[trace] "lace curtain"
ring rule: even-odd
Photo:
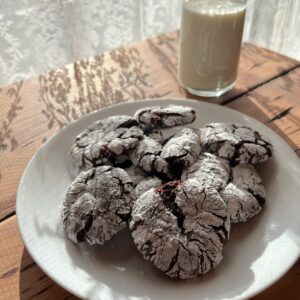
[[[181,5],[181,0],[96,0],[12,0],[8,1],[0,0],[0,86],[38,74],[74,61],[112,49],[125,44],[179,28]],[[300,37],[300,0],[249,0],[248,14],[245,29],[244,39],[300,59]]]

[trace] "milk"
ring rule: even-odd
[[[232,87],[236,79],[239,59],[246,8],[245,1],[231,0],[186,0],[183,5],[182,18],[182,23],[180,37],[179,72],[178,77],[182,86],[186,88],[191,92],[195,94],[207,96],[217,96],[223,93]]]

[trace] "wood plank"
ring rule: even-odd
[[[15,84],[0,90],[0,198],[0,220],[4,219],[15,210],[15,199],[17,187],[22,173],[27,163],[34,153],[50,136],[72,121],[94,110],[130,99],[137,99],[161,97],[188,97],[187,93],[179,86],[176,77],[178,32],[173,32],[106,53],[65,67],[48,73],[37,78]],[[244,94],[270,80],[279,76],[299,66],[299,62],[276,53],[249,44],[245,44],[242,52],[238,78],[235,89],[217,101],[226,101]]]
[[[284,75],[246,94],[242,97],[231,103],[228,106],[232,108],[245,113],[251,116],[270,127],[280,135],[296,152],[299,156],[300,142],[300,91],[300,67]]]
[[[0,299],[19,299],[19,281],[20,261],[22,253],[23,247],[22,241],[21,241],[16,222],[16,217],[14,216],[0,223],[0,238],[1,236],[0,248]]]

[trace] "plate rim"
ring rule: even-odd
[[[145,103],[144,107],[154,105],[156,105],[152,102],[159,101],[171,102],[168,104],[177,104],[174,102],[181,102],[192,103],[196,105],[213,106],[218,109],[221,108],[229,111],[235,115],[242,116],[252,122],[257,123],[275,134],[277,138],[279,138],[286,148],[293,156],[298,157],[290,145],[276,132],[261,122],[250,116],[244,113],[226,106],[201,100],[197,100],[188,98],[143,98],[145,99],[130,100],[110,105],[96,110],[84,115],[77,119],[72,121],[68,124],[51,135],[44,144],[39,147],[28,162],[22,174],[18,187],[16,195],[16,217],[18,229],[23,243],[33,260],[44,273],[52,280],[61,287],[73,295],[83,299],[87,299],[85,296],[70,288],[57,278],[50,273],[39,260],[38,256],[32,253],[30,244],[26,242],[26,234],[23,230],[20,224],[20,201],[21,188],[28,172],[29,168],[38,155],[40,151],[53,142],[53,140],[70,128],[75,126],[79,122],[87,119],[101,112],[109,110],[113,107],[123,106],[128,104],[139,103]],[[300,256],[300,254],[288,263],[282,272],[274,279],[268,283],[258,288],[246,297],[254,297],[274,284],[282,278],[293,266]],[[298,166],[300,169],[300,160],[299,160]],[[161,106],[168,105],[164,103]]]

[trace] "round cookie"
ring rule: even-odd
[[[213,153],[219,156],[230,160],[231,164],[235,165],[241,163],[241,164],[252,163],[252,164],[265,161],[273,155],[273,147],[267,139],[249,127],[240,124],[228,123],[212,123],[206,125],[202,130],[201,138],[202,146],[204,151]]]
[[[219,191],[225,188],[228,182],[230,173],[230,168],[228,160],[223,159],[213,154],[209,153],[202,153],[198,158],[195,163],[183,171],[181,178],[182,182],[183,181],[190,178],[194,178],[198,180],[203,186],[213,188]]]
[[[91,245],[96,244],[102,244],[117,233],[125,228],[130,215],[133,203],[136,199],[136,195],[133,186],[133,184],[128,175],[125,171],[119,168],[114,168],[110,166],[100,166],[102,167],[92,168],[85,172],[81,172],[68,189],[64,200],[62,212],[62,218],[64,229],[69,239],[76,243],[87,241]]]
[[[196,113],[194,109],[190,107],[185,106],[173,105],[168,105],[164,107],[156,106],[147,107],[140,109],[135,112],[134,116],[140,124],[157,128],[170,127],[192,123],[196,117]]]
[[[198,157],[201,151],[200,140],[198,135],[193,129],[189,128],[184,128],[177,132],[173,137],[169,139],[163,147],[161,153],[161,157],[166,160],[169,164],[169,168],[172,174],[174,174],[178,178],[181,174],[183,170],[193,164]]]
[[[218,265],[222,259],[222,253],[224,242],[228,237],[230,226],[226,205],[216,190],[203,187],[196,179],[189,179],[182,183],[178,181],[167,183],[155,189],[153,188],[140,196],[134,204],[132,212],[132,218],[130,225],[134,242],[144,258],[152,263],[159,269],[169,276],[184,279],[191,278],[207,272]]]
[[[169,168],[168,164],[165,159],[160,156],[162,149],[162,145],[156,141],[148,137],[144,137],[144,139],[140,141],[136,148],[130,152],[130,158],[133,164],[138,167],[142,168],[146,172],[152,174],[169,174]]]
[[[71,149],[70,156],[73,162],[81,168],[86,169],[105,164],[109,164],[115,162],[119,163],[124,163],[124,161],[128,156],[128,151],[136,146],[143,135],[143,131],[138,126],[137,120],[130,116],[121,115],[119,116],[112,116],[94,123],[82,132],[76,137],[75,143]]]
[[[244,222],[256,215],[261,211],[266,199],[266,192],[261,179],[259,175],[253,166],[249,164],[242,164],[232,168],[231,174],[231,178],[230,182],[223,191],[220,192],[221,195],[228,207],[228,210],[230,217],[232,223]]]
[[[151,176],[153,177],[148,177],[139,182],[139,183],[135,188],[135,190],[137,197],[141,196],[142,194],[146,192],[152,188],[155,188],[161,185],[162,183],[161,179],[157,178],[159,177]]]

